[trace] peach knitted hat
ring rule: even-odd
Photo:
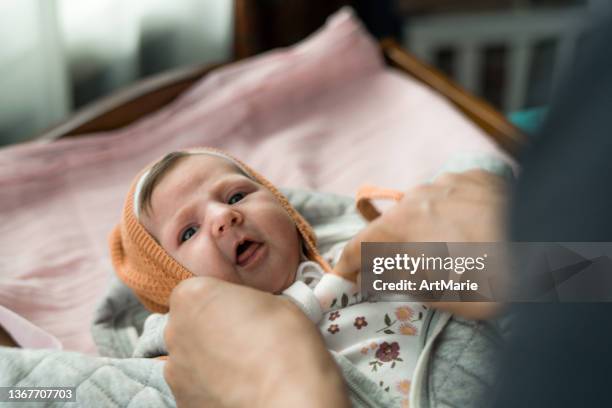
[[[168,312],[170,293],[181,281],[194,276],[193,274],[170,256],[146,230],[139,221],[138,196],[143,182],[158,159],[146,167],[138,174],[131,186],[125,201],[120,222],[112,231],[109,239],[112,264],[119,278],[129,287],[148,310],[159,313]],[[306,221],[292,206],[284,195],[265,178],[234,157],[213,148],[184,149],[187,154],[207,154],[224,158],[232,162],[249,177],[265,187],[271,192],[293,220],[302,238],[304,252],[307,258],[318,263],[327,272],[331,271],[329,264],[321,257],[316,248],[316,238],[311,227]]]

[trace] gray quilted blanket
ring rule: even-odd
[[[163,379],[163,362],[152,359],[138,359],[132,358],[124,359],[87,356],[79,353],[44,350],[24,350],[13,348],[0,347],[0,384],[4,386],[15,386],[26,387],[31,386],[76,387],[76,403],[57,402],[41,403],[18,403],[19,407],[35,406],[106,407],[175,407],[174,399],[170,390]]]

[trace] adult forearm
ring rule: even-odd
[[[327,367],[316,370],[307,370],[300,372],[301,367],[296,367],[296,371],[300,371],[278,379],[275,386],[271,387],[263,393],[260,402],[254,406],[264,408],[268,407],[277,408],[285,407],[300,408],[323,407],[331,407],[346,408],[350,407],[345,386],[337,367]]]
[[[288,338],[299,339],[299,343],[292,341],[284,342],[274,354],[281,358],[271,360],[272,369],[268,370],[269,376],[264,382],[259,407],[283,407],[290,406],[294,408],[327,407],[337,407],[341,408],[350,406],[345,385],[340,372],[339,368],[325,347],[323,340],[318,331],[312,329],[310,322],[302,318],[301,313],[292,303],[286,301],[287,313],[283,313],[283,326],[292,331]]]
[[[193,407],[210,406],[230,408],[307,407],[349,407],[342,378],[335,362],[325,347],[320,333],[305,315],[289,300],[253,289],[208,278],[192,278],[182,283],[174,290],[170,304],[170,314],[164,337],[170,355],[164,370],[164,375],[180,407]]]

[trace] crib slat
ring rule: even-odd
[[[509,56],[509,77],[506,84],[506,97],[504,103],[504,110],[508,112],[517,111],[524,108],[523,104],[526,98],[526,91],[527,91],[529,71],[532,57],[532,48],[530,43],[523,39],[513,42]]]
[[[475,94],[481,94],[481,90],[478,81],[482,61],[481,60],[481,55],[476,44],[472,43],[464,43],[457,46],[457,81],[467,90]]]

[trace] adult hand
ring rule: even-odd
[[[401,200],[368,225],[347,244],[340,259],[333,272],[353,281],[357,279],[361,265],[361,242],[496,242],[505,240],[505,219],[507,198],[505,181],[500,177],[482,170],[473,170],[462,173],[446,173],[437,178],[434,182],[418,186],[406,192]],[[495,305],[488,303],[454,302],[452,303],[432,303],[431,305],[471,318],[488,318],[496,309]]]
[[[286,299],[249,288],[209,278],[198,277],[184,281],[174,289],[170,301],[169,321],[165,331],[165,340],[169,356],[164,369],[164,376],[173,392],[179,407],[306,407],[321,406],[348,407],[349,403],[338,368],[328,352],[317,329],[298,308]]]

